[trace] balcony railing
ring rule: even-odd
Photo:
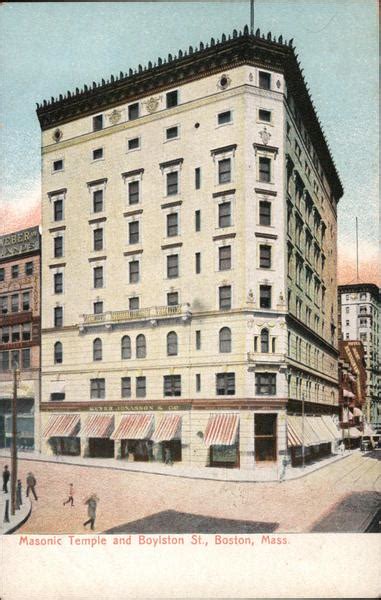
[[[112,311],[96,314],[84,314],[80,316],[79,323],[80,331],[89,326],[103,325],[109,328],[114,324],[134,321],[151,320],[154,326],[157,320],[166,318],[177,317],[187,320],[192,316],[189,303],[184,303],[179,305],[166,306],[155,306],[132,310]]]

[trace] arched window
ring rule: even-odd
[[[57,341],[54,346],[54,362],[55,364],[59,364],[63,362],[63,347],[61,342]]]
[[[100,338],[96,338],[93,342],[93,359],[94,361],[98,361],[102,360],[102,342]]]
[[[224,327],[220,329],[219,334],[219,352],[223,353],[227,353],[231,352],[231,332],[230,328],[226,327]]]
[[[126,335],[125,337],[124,335],[121,341],[121,358],[124,359],[130,359],[131,357],[131,341],[130,337]]]
[[[268,353],[269,351],[269,333],[268,329],[262,329],[261,332],[260,336],[261,340],[261,352],[264,353]]]
[[[136,357],[139,358],[145,358],[146,356],[146,340],[144,335],[142,334],[141,334],[136,337]]]
[[[173,356],[178,354],[178,341],[177,334],[172,331],[167,334],[167,355],[169,356]]]

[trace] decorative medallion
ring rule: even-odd
[[[58,127],[57,129],[55,129],[52,135],[52,137],[55,142],[59,142],[62,138],[63,134],[62,129],[61,131]]]
[[[255,301],[254,294],[252,289],[250,289],[248,293],[247,300],[248,303],[254,303]]]
[[[254,79],[254,77],[252,73],[250,73],[249,76],[249,80],[251,83]]]
[[[108,116],[110,121],[113,125],[117,124],[121,119],[122,114],[120,110],[114,109]]]
[[[148,101],[144,102],[145,105],[148,112],[151,113],[155,112],[157,109],[159,105],[161,98],[161,96],[157,96],[159,97],[151,97]]]
[[[271,133],[267,131],[266,127],[264,127],[264,128],[259,134],[261,138],[264,145],[267,145],[269,142],[271,137]]]
[[[279,79],[278,79],[276,83],[277,88],[279,89],[281,87],[281,83]]]
[[[230,86],[231,82],[231,78],[228,75],[224,74],[219,78],[219,79],[217,83],[217,87],[222,90],[226,89]]]

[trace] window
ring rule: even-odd
[[[129,232],[129,244],[132,244],[139,243],[139,222],[137,221],[131,221],[133,222],[129,222],[128,226]]]
[[[235,373],[216,373],[216,395],[235,395]]]
[[[195,272],[196,274],[200,274],[201,272],[201,254],[202,253],[199,252],[195,253]]]
[[[131,341],[130,337],[127,335],[122,337],[121,344],[121,356],[122,360],[130,359],[132,355],[131,348]]]
[[[5,270],[4,268],[0,268],[0,282],[4,281],[5,277]]]
[[[218,125],[222,125],[228,123],[230,123],[232,120],[232,114],[230,110],[229,111],[225,111],[221,113],[218,114]]]
[[[128,184],[128,201],[130,205],[133,205],[139,203],[139,181],[130,181]]]
[[[58,159],[60,160],[53,161],[53,171],[55,172],[64,170],[63,169],[63,161],[62,159]]]
[[[218,205],[218,225],[220,228],[227,227],[231,226],[231,202],[223,202]]]
[[[54,257],[57,258],[62,257],[63,255],[63,236],[58,236],[54,238]]]
[[[231,309],[231,286],[222,286],[220,287],[219,288],[219,306],[220,310],[226,310]]]
[[[140,309],[139,308],[139,297],[130,297],[129,300],[129,310],[131,311]]]
[[[146,356],[146,340],[144,335],[143,334],[139,334],[136,338],[136,358],[145,358]]]
[[[201,390],[201,376],[200,374],[196,374],[195,377],[195,384],[196,392],[200,392]]]
[[[96,148],[98,149],[94,149],[92,153],[93,160],[96,160],[103,159],[104,153],[103,148]]]
[[[102,359],[102,341],[100,338],[96,338],[93,342],[93,361],[101,361]]]
[[[0,296],[0,306],[1,312],[2,314],[6,314],[8,311],[8,299],[6,296],[2,296],[1,298]]]
[[[19,275],[19,265],[12,265],[11,270],[11,274],[12,278],[17,278]]]
[[[178,340],[177,335],[176,333],[172,331],[167,334],[167,355],[170,356],[176,356],[178,353]]]
[[[139,261],[135,260],[129,262],[129,283],[135,283],[139,282],[139,270],[140,272],[139,265]]]
[[[365,292],[361,293],[360,294],[360,300],[363,299],[367,299],[367,293],[363,293]]]
[[[90,382],[90,397],[93,399],[104,399],[105,397],[105,379],[103,378],[98,378],[96,379],[91,379]]]
[[[167,256],[167,277],[170,278],[177,278],[179,275],[179,256],[177,255],[171,255]]]
[[[139,118],[139,103],[135,103],[128,106],[128,120],[134,120],[138,118]]]
[[[63,308],[61,307],[55,307],[54,310],[54,327],[62,327],[63,325]]]
[[[265,157],[259,157],[259,181],[264,182],[270,182],[271,180],[271,161],[269,158]]]
[[[260,308],[271,308],[271,286],[265,285],[260,285]]]
[[[130,151],[140,149],[140,139],[141,138],[137,137],[128,140],[128,151]]]
[[[122,377],[121,380],[121,397],[124,398],[130,398],[131,396],[131,377]]]
[[[19,352],[18,350],[14,350],[10,352],[11,358],[11,368],[18,368],[20,365]]]
[[[102,314],[103,312],[103,301],[95,301],[93,305],[94,314]]]
[[[55,364],[59,364],[63,362],[63,347],[61,342],[57,341],[54,345],[54,362]]]
[[[11,341],[14,342],[19,342],[20,340],[20,326],[18,325],[13,325],[15,326],[11,327]]]
[[[219,161],[218,162],[218,182],[219,184],[223,184],[231,182],[231,160],[230,158],[226,158]]]
[[[201,212],[200,210],[196,210],[195,213],[195,230],[196,232],[200,232],[201,230]]]
[[[269,351],[269,333],[268,329],[262,329],[261,332],[260,336],[261,350],[262,353],[268,353]]]
[[[140,377],[136,377],[136,397],[139,398],[144,398],[146,395],[146,377],[144,376],[138,376]]]
[[[174,195],[178,194],[178,173],[179,172],[175,171],[174,172],[170,172],[166,174],[167,196]]]
[[[29,341],[31,338],[31,323],[24,323],[22,326],[22,340],[25,341]]]
[[[350,312],[350,308],[348,305],[345,309],[345,312],[348,313]]]
[[[259,250],[260,250],[259,263],[259,267],[268,269],[271,268],[271,246],[265,245],[260,245]]]
[[[276,374],[270,373],[255,373],[255,391],[256,395],[276,395]]]
[[[59,221],[63,220],[63,201],[62,199],[58,199],[54,201],[53,206],[54,221]]]
[[[98,228],[93,230],[93,247],[94,251],[102,250],[103,248],[103,230],[102,228]]]
[[[221,271],[226,270],[230,270],[231,268],[231,246],[221,246],[218,250],[219,255],[218,256],[218,263],[220,272]]]
[[[93,280],[94,288],[102,288],[104,284],[103,277],[103,268],[102,266],[98,266],[93,269]]]
[[[196,350],[200,350],[201,348],[201,330],[196,330],[195,333],[195,342]]]
[[[1,331],[2,333],[1,338],[1,342],[4,343],[8,343],[10,338],[9,337],[9,327],[7,326],[3,326]]]
[[[271,111],[266,110],[262,109],[259,109],[258,116],[260,121],[267,122],[271,122]]]
[[[168,293],[167,294],[167,306],[176,306],[179,304],[178,293],[179,292],[170,292]]]
[[[103,129],[103,116],[101,113],[100,115],[94,116],[93,119],[93,131],[98,131],[102,129]]]
[[[350,325],[350,321],[348,320],[346,320],[346,326],[349,326]]]
[[[54,293],[57,294],[63,293],[63,273],[55,273],[54,276]]]
[[[258,80],[260,88],[269,90],[271,86],[271,74],[263,71],[259,71],[259,80]]]
[[[195,189],[197,190],[201,188],[201,168],[199,167],[197,168],[195,168]]]
[[[51,393],[50,396],[50,400],[53,401],[64,401],[65,399],[65,394],[64,392],[62,393],[59,392],[55,393]]]
[[[173,237],[178,235],[178,213],[169,213],[171,214],[167,214],[167,219],[166,217],[167,225],[167,237]]]
[[[26,263],[25,264],[25,273],[28,277],[29,276],[33,274],[33,262],[28,262]]]
[[[14,313],[19,311],[19,298],[18,294],[15,294],[11,296],[11,312]]]
[[[95,213],[102,212],[103,210],[103,190],[95,190],[97,191],[93,191],[93,212]]]
[[[22,349],[21,354],[22,362],[22,366],[25,370],[26,369],[30,368],[31,362],[30,358],[31,360],[30,348],[24,348],[26,349]]]
[[[230,328],[226,327],[224,327],[220,329],[219,334],[219,352],[222,353],[230,353],[231,351],[231,332]]]
[[[181,375],[169,375],[163,377],[164,396],[181,396]]]
[[[255,462],[270,461],[276,461],[277,441],[277,414],[255,414]]]
[[[179,136],[179,127],[177,126],[173,126],[171,127],[166,129],[166,140],[177,139]]]
[[[9,369],[9,352],[7,351],[3,351],[1,352],[0,353],[0,371],[5,371]]]
[[[271,203],[267,201],[260,201],[259,204],[259,221],[260,225],[269,226],[271,225]]]
[[[175,91],[167,92],[166,95],[166,108],[170,108],[178,105],[178,90],[173,90]]]

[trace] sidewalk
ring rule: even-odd
[[[19,459],[28,461],[47,462],[58,464],[85,466],[91,468],[101,468],[159,475],[165,476],[205,480],[228,481],[241,483],[248,482],[273,483],[278,481],[278,472],[276,468],[261,467],[251,471],[246,470],[205,467],[204,468],[181,465],[166,465],[162,463],[130,462],[115,459],[85,458],[77,456],[49,456],[43,455],[36,451],[32,452],[25,452],[19,451]],[[305,466],[305,468],[288,466],[280,481],[294,480],[308,475],[333,463],[348,457],[352,455],[354,451],[346,450],[344,454],[334,455]],[[10,458],[9,450],[0,449],[0,458]]]
[[[19,509],[15,511],[15,515],[11,515],[11,493],[6,494],[1,491],[0,494],[0,535],[9,534],[13,533],[27,520],[31,512],[32,504],[31,506],[31,501],[22,494],[23,503]],[[6,506],[6,500],[10,501],[8,510],[9,522],[4,522]]]

